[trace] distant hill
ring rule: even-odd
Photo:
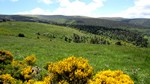
[[[150,19],[129,19],[117,17],[115,18],[110,18],[106,17],[100,18],[95,18],[80,16],[71,16],[55,15],[0,15],[0,22],[3,19],[11,20],[20,21],[36,22],[54,23],[69,24],[87,25],[103,26],[107,27],[122,28],[122,27],[125,28],[145,28],[150,27]]]
[[[94,18],[78,16],[69,16],[55,15],[51,16],[41,15],[0,15],[0,18],[2,22],[11,21],[15,21],[32,22],[36,22],[41,23],[52,24],[56,25],[69,27],[78,29],[79,30],[83,31],[97,35],[99,35],[105,37],[109,39],[118,40],[118,41],[120,40],[124,42],[131,43],[134,45],[142,47],[147,47],[148,44],[147,41],[144,36],[146,35],[150,35],[150,29],[141,25],[140,26],[138,25],[132,24],[122,20],[118,21],[102,19],[98,18]],[[109,42],[107,42],[107,39],[101,39],[96,37],[96,38],[93,39],[93,43],[104,43],[109,44]],[[78,42],[80,42],[85,41],[87,37],[81,37],[75,34],[74,35],[76,39],[78,44]],[[98,42],[101,41],[103,42]]]
[[[144,18],[140,18],[136,19],[126,19],[121,21],[124,22],[125,22],[136,25],[141,25],[145,27],[149,27],[150,29],[150,19]]]
[[[104,19],[113,21],[117,21],[122,22],[127,24],[131,24],[139,26],[148,27],[150,27],[150,18],[138,18],[132,19],[128,18],[114,17],[103,17],[100,19]]]
[[[148,26],[143,25],[145,22],[142,24],[135,24],[132,22],[133,23],[129,22],[126,22],[131,19],[119,18],[93,18],[89,17],[77,16],[71,16],[55,15],[46,15],[48,16],[44,15],[36,15],[34,16],[29,16],[31,17],[35,17],[41,20],[41,19],[43,20],[47,20],[47,21],[59,23],[64,24],[70,24],[85,25],[90,25],[99,26],[103,26],[113,28],[147,28]]]

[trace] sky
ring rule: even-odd
[[[150,0],[0,0],[0,14],[15,15],[17,14],[22,15],[28,14],[33,15],[59,15],[76,16],[80,16],[99,17],[115,17],[134,18],[150,18]]]

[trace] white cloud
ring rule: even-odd
[[[77,15],[90,16],[92,15],[94,11],[103,6],[103,2],[106,0],[93,0],[88,4],[85,3],[85,2],[78,0],[73,1],[67,0],[57,0],[57,2],[59,5],[59,7],[55,9],[56,10],[50,12],[50,11],[39,8],[31,9],[33,10],[17,13],[18,14],[37,14],[52,15]],[[52,4],[52,0],[47,0],[50,1],[51,1]],[[43,1],[45,0],[41,0]],[[49,10],[51,10],[50,8]]]
[[[41,2],[46,4],[50,4],[54,1],[52,0],[38,0],[38,2]]]
[[[53,14],[57,14],[70,15],[84,15],[88,16],[92,15],[92,11],[93,12],[97,9],[103,6],[103,1],[105,0],[92,0],[91,3],[87,4],[86,3],[79,0],[72,1],[72,2],[69,0],[58,0],[58,1],[60,5],[60,7],[54,11],[53,10]]]
[[[39,15],[50,15],[50,12],[48,10],[44,10],[40,8],[36,8],[34,9],[29,11],[19,12],[15,14],[26,14]]]
[[[59,3],[61,7],[65,7],[71,3],[69,0],[58,0]]]
[[[134,6],[129,8],[128,9],[121,12],[117,14],[113,14],[112,16],[121,17],[134,18],[150,18],[150,1],[146,0],[134,0]]]

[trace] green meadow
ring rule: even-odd
[[[55,62],[71,56],[81,57],[85,58],[89,60],[89,64],[94,68],[94,73],[98,72],[99,71],[111,69],[112,70],[121,70],[127,74],[129,74],[132,79],[134,80],[135,84],[150,84],[150,47],[146,48],[142,48],[133,46],[120,46],[112,44],[110,45],[91,44],[87,43],[80,43],[68,42],[64,41],[64,36],[71,37],[74,33],[80,35],[89,36],[89,37],[94,35],[89,33],[88,33],[71,28],[53,25],[39,23],[25,22],[2,22],[4,23],[0,23],[0,50],[6,50],[11,51],[15,59],[20,60],[21,60],[27,56],[34,54],[37,58],[37,60],[36,65],[42,68],[48,62]],[[20,33],[25,35],[25,37],[19,37],[18,34]]]

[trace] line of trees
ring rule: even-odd
[[[134,45],[142,47],[147,47],[148,45],[148,39],[144,38],[144,36],[138,32],[135,32],[127,30],[116,28],[110,28],[98,26],[81,25],[68,25],[71,27],[77,28],[77,29],[92,33],[98,35],[102,35],[110,38],[111,39],[121,40],[127,42],[132,43]]]
[[[96,36],[86,37],[88,36],[81,36],[77,34],[74,33],[72,37],[68,37],[66,36],[64,37],[65,41],[70,43],[71,42],[80,43],[84,43],[97,44],[108,44],[109,46],[110,42],[109,41],[103,38]]]

